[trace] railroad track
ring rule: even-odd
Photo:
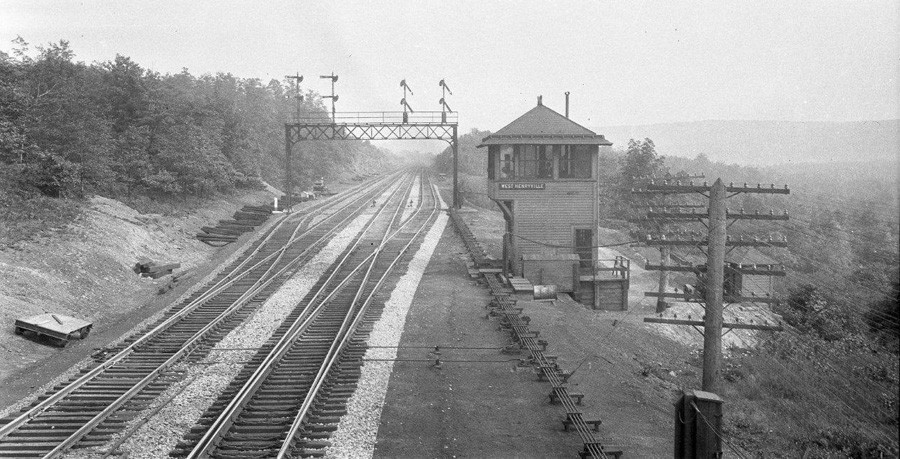
[[[204,358],[216,343],[253,313],[287,279],[326,244],[332,235],[367,208],[373,199],[397,184],[401,176],[397,174],[371,183],[362,184],[301,211],[284,217],[273,225],[232,264],[201,289],[170,309],[159,321],[115,347],[95,354],[95,362],[65,383],[54,388],[20,413],[0,420],[0,457],[57,457],[70,448],[96,446],[106,443],[133,416],[181,376],[171,370],[176,363],[197,361]]]
[[[345,404],[356,387],[369,328],[380,315],[383,303],[377,294],[382,286],[389,281],[395,268],[407,259],[406,255],[420,240],[420,235],[434,220],[439,210],[437,197],[432,187],[428,186],[419,206],[406,218],[401,218],[408,193],[395,193],[330,271],[308,295],[207,412],[193,430],[171,455],[175,457],[310,457],[323,455],[329,437],[346,411]]]

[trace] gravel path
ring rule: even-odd
[[[326,458],[372,458],[383,405],[394,361],[387,361],[366,361],[362,368],[357,390],[348,402],[348,413],[342,417],[331,440],[332,446],[326,449]],[[401,277],[386,303],[380,319],[375,324],[367,342],[371,346],[398,346],[409,309],[420,281],[445,228],[448,218],[446,213],[441,213],[426,235],[424,240],[408,267],[407,272]],[[371,348],[366,352],[365,359],[395,359],[397,355],[397,347]],[[446,208],[445,203],[441,201],[442,209]],[[417,184],[414,189],[418,190]]]
[[[333,238],[310,262],[305,265],[254,313],[249,320],[227,335],[202,362],[180,368],[188,373],[183,382],[172,386],[136,419],[142,419],[161,404],[167,404],[122,445],[120,451],[127,452],[130,458],[151,458],[164,457],[174,447],[227,386],[256,351],[228,349],[256,348],[264,344],[296,305],[310,290],[325,271],[347,247],[374,213],[372,209],[368,209],[355,219]]]

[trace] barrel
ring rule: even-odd
[[[557,299],[557,285],[534,285],[533,287],[535,300],[553,300]]]

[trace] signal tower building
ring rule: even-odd
[[[539,95],[536,106],[498,131],[484,138],[478,147],[487,147],[488,196],[502,209],[506,223],[503,245],[504,271],[516,277],[524,277],[533,284],[556,285],[559,292],[574,292],[581,302],[605,309],[625,309],[621,301],[613,301],[614,307],[604,307],[602,299],[605,295],[597,289],[598,256],[597,230],[599,223],[598,205],[599,149],[613,145],[606,138],[568,119],[568,94],[565,116],[543,105]]]

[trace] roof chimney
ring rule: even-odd
[[[537,104],[538,106],[542,106],[542,97],[540,94],[537,99]]]
[[[570,92],[566,90],[565,95],[565,117],[569,119],[569,98]]]

